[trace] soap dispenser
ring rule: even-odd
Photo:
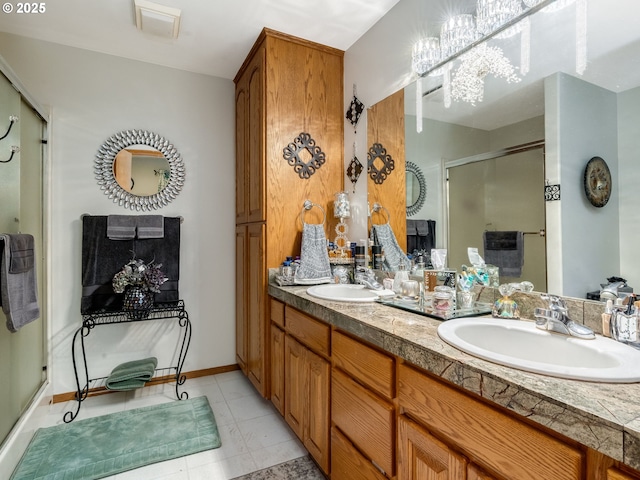
[[[393,283],[393,290],[396,294],[400,294],[402,290],[402,283],[410,278],[406,269],[404,262],[401,262],[398,267],[398,271],[395,272]]]

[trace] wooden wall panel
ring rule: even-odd
[[[368,200],[371,209],[376,202],[388,209],[390,216],[390,223],[399,245],[406,252],[406,199],[405,146],[404,103],[404,91],[401,90],[369,108],[367,114],[367,152],[376,143],[380,143],[394,160],[394,169],[382,184],[377,184],[367,176]],[[386,216],[374,214],[371,219],[376,224],[386,222]]]
[[[333,217],[333,194],[343,189],[344,179],[343,145],[344,141],[343,86],[343,52],[278,34],[266,37],[266,81],[268,86],[266,95],[267,217],[268,235],[268,268],[278,266],[287,255],[299,255],[302,228],[300,214],[304,200],[308,199],[322,206],[328,216],[324,231],[328,238],[333,238],[336,221]],[[283,150],[302,132],[309,133],[326,156],[326,163],[308,179],[302,179],[283,157]],[[318,223],[322,221],[322,213],[315,207],[304,216],[307,223]]]

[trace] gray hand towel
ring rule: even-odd
[[[37,296],[37,281],[35,264],[32,268],[20,273],[10,273],[11,255],[11,247],[14,235],[10,234],[0,234],[0,240],[3,245],[0,254],[0,302],[6,317],[6,325],[11,332],[15,332],[25,325],[39,318],[40,314]],[[33,246],[33,236],[29,242]]]
[[[498,266],[501,276],[514,277],[519,278],[522,274],[522,268],[524,264],[524,243],[523,232],[515,231],[487,231],[483,233],[484,249],[484,259],[487,264]]]
[[[142,215],[136,217],[137,237],[139,239],[160,238],[164,238],[164,217],[161,215]]]
[[[11,237],[10,254],[9,273],[14,274],[23,273],[34,267],[34,239],[32,235],[28,234],[12,234]]]
[[[402,250],[397,242],[396,238],[389,224],[376,225],[373,225],[373,229],[379,245],[383,248],[385,260],[384,259],[384,264],[387,269],[391,271],[397,271],[402,262],[406,267],[410,263],[407,256]]]
[[[136,235],[136,216],[128,215],[109,215],[107,219],[107,237],[112,240],[127,240],[134,239]]]
[[[332,281],[327,245],[323,224],[310,224],[304,223],[303,226],[301,250],[300,265],[296,271],[294,278],[295,283],[309,285],[328,283]]]

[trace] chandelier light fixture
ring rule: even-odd
[[[412,69],[417,74],[416,89],[416,105],[417,131],[422,132],[422,79],[427,73],[431,76],[443,75],[442,86],[445,108],[449,108],[453,99],[475,104],[483,100],[484,92],[484,80],[489,74],[512,83],[521,81],[515,68],[500,48],[486,45],[489,38],[503,39],[521,33],[520,62],[520,75],[526,75],[530,67],[530,47],[531,25],[528,9],[540,10],[544,12],[555,12],[574,4],[576,9],[576,72],[581,76],[587,67],[587,0],[476,0],[476,10],[475,15],[467,13],[451,16],[440,28],[440,37],[425,37],[414,44],[412,54]],[[454,57],[459,57],[460,66],[454,71]],[[435,65],[443,64],[434,70]]]
[[[414,45],[412,55],[412,69],[418,76],[416,83],[416,129],[419,134],[422,130],[422,76],[433,67],[441,61],[441,51],[439,38],[435,37],[428,37],[418,41]],[[435,72],[431,75],[436,75],[439,73]]]
[[[440,38],[442,59],[445,59],[454,55],[477,40],[479,38],[474,17],[472,14],[461,14],[450,17],[441,27]]]
[[[482,102],[484,93],[484,79],[489,73],[510,83],[520,82],[520,78],[516,75],[515,70],[508,59],[504,55],[502,49],[482,43],[461,56],[461,65],[454,74],[451,83],[451,94],[454,99],[468,102],[474,105],[478,102]]]
[[[478,0],[476,16],[477,30],[480,35],[486,35],[490,34],[517,17],[523,12],[522,4],[522,0]],[[515,25],[496,35],[496,38],[508,38],[520,32],[521,28],[520,23]]]

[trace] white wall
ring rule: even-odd
[[[559,229],[549,228],[551,235],[548,239],[548,262],[562,262],[562,278],[560,284],[549,282],[549,291],[567,296],[584,298],[587,292],[599,289],[599,284],[606,281],[607,276],[619,275],[620,258],[619,239],[619,188],[615,181],[609,202],[602,208],[593,207],[587,200],[582,182],[586,163],[594,156],[602,157],[607,163],[614,179],[618,179],[617,112],[616,94],[566,74],[559,73],[546,80],[545,85],[547,152],[547,176],[552,175],[552,185],[558,180],[561,186],[561,201],[548,203],[547,218],[552,220]],[[562,258],[552,256],[558,253],[558,247],[562,253]]]
[[[640,123],[639,119],[640,105],[640,87],[618,94],[618,132],[619,136],[618,153],[618,177],[613,177],[619,188],[620,236],[620,274],[636,292],[640,291],[640,272],[637,267],[637,259],[638,249],[637,240],[640,236],[640,192],[639,186],[640,178],[640,171],[638,161],[638,153],[640,149]]]
[[[108,137],[121,130],[132,129],[150,130],[169,139],[182,155],[186,168],[186,182],[180,195],[168,206],[154,213],[170,216],[182,216],[180,291],[193,325],[193,338],[184,371],[203,369],[235,363],[234,264],[234,197],[235,193],[234,114],[234,86],[232,81],[0,33],[0,53],[17,74],[33,97],[52,108],[51,129],[51,252],[51,282],[50,286],[54,393],[75,391],[70,349],[71,338],[80,324],[81,272],[81,215],[86,213],[100,215],[132,213],[111,202],[97,186],[93,171],[94,158],[98,148]],[[161,366],[170,363],[175,356],[177,329],[171,321],[161,321],[119,326],[99,327],[86,338],[91,377],[106,375],[117,363],[144,355],[157,355]]]

